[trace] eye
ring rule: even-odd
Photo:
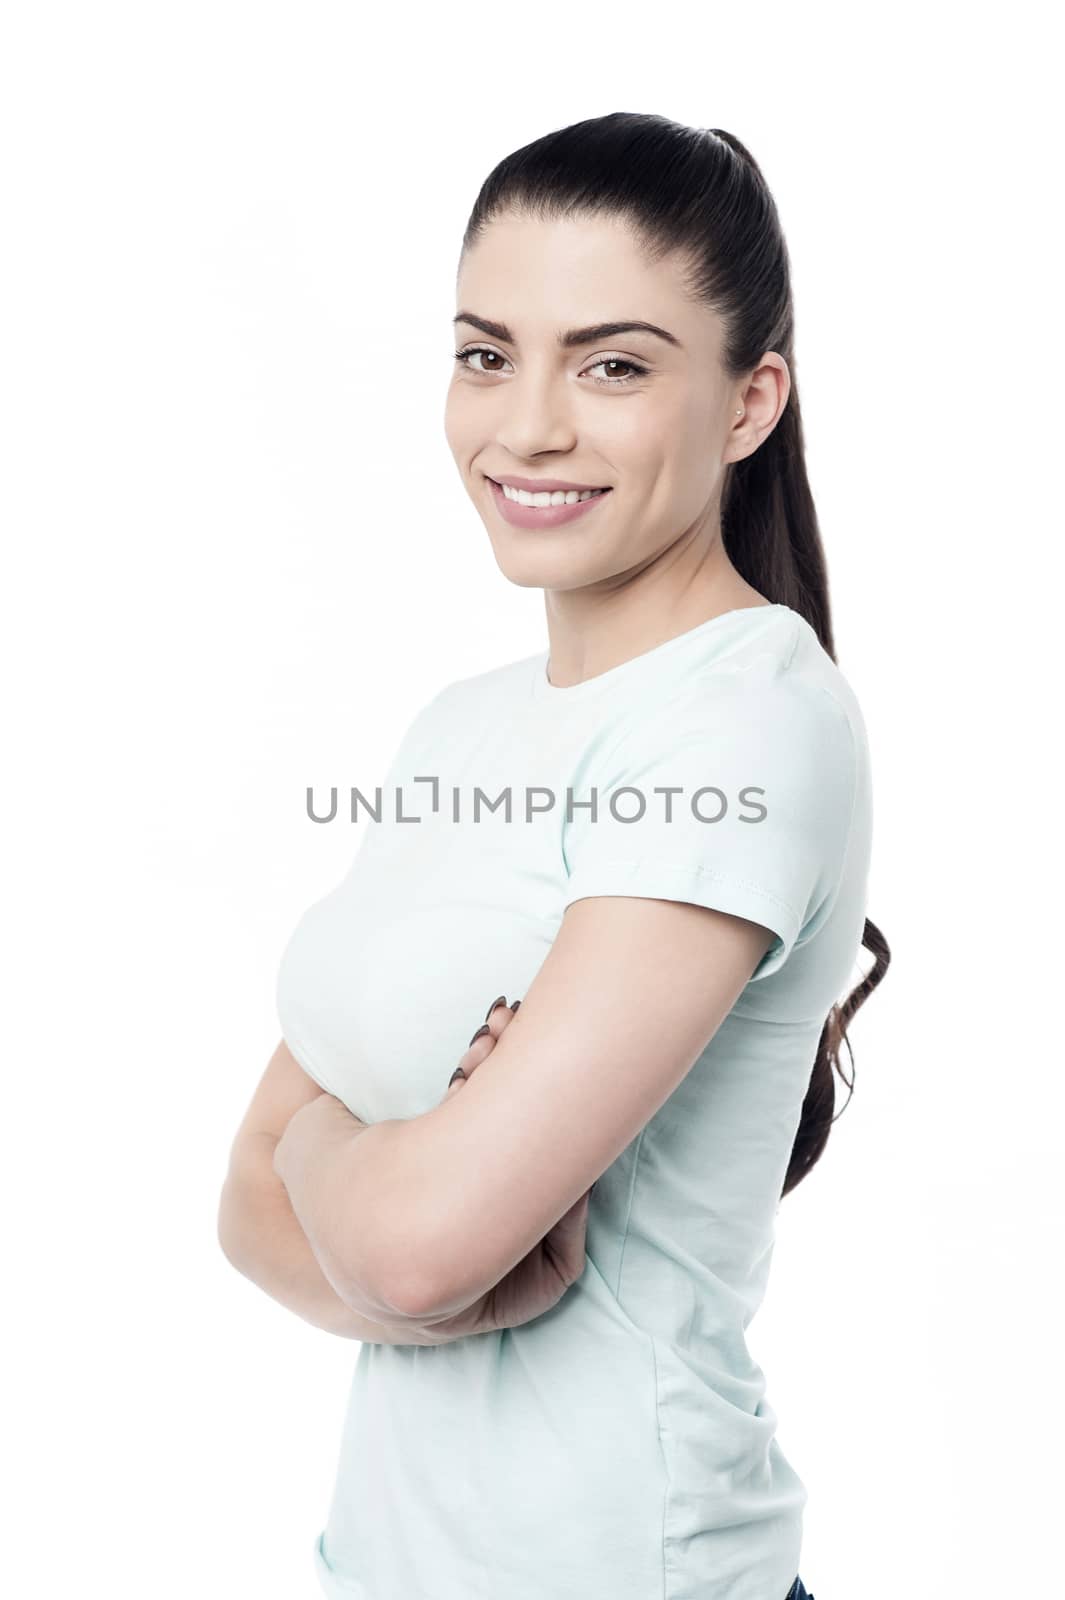
[[[628,367],[630,375],[625,377],[612,376],[604,379],[594,379],[595,382],[612,386],[632,382],[637,378],[646,375],[648,368],[626,358],[606,357],[593,364],[593,368],[597,366],[608,367]]]
[[[593,377],[593,382],[604,387],[618,387],[635,381],[648,373],[649,368],[628,358],[614,357],[605,357],[594,363],[585,371],[594,372],[595,367],[628,368],[628,376],[611,375],[603,378]],[[490,348],[475,346],[455,351],[454,356],[455,361],[469,370],[485,374],[499,373],[502,369],[500,365],[490,366],[473,364],[472,358],[476,356],[491,358],[498,363],[506,364],[506,358]]]
[[[500,368],[496,366],[488,367],[471,365],[471,358],[478,355],[491,357],[500,362],[505,362],[504,358],[497,352],[484,347],[469,347],[455,352],[455,361],[473,371],[489,373],[499,372]]]

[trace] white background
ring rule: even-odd
[[[121,1600],[313,1600],[312,1543],[325,1519],[355,1345],[316,1331],[234,1273],[215,1242],[216,1207],[232,1135],[279,1035],[272,992],[280,951],[299,914],[347,869],[358,835],[306,820],[305,785],[376,783],[409,716],[443,683],[547,646],[541,595],[504,580],[442,437],[459,237],[481,181],[500,157],[553,127],[612,110],[642,110],[736,132],[763,166],[781,212],[795,271],[798,383],[831,578],[838,661],[860,696],[872,742],[878,814],[869,910],[893,947],[891,973],[852,1025],[858,1089],[815,1173],[782,1206],[771,1292],[750,1334],[787,1453],[809,1488],[802,1575],[819,1600],[1049,1594],[1059,1573],[1061,1468],[1060,871],[1049,759],[1059,742],[1061,260],[1050,246],[1060,204],[1054,56],[1035,7],[472,6],[361,17],[353,4],[49,4],[9,7],[1,38],[5,823],[5,1424],[9,1469],[0,1586],[21,1599],[102,1592]]]

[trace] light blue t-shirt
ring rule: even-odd
[[[551,685],[546,651],[449,684],[413,718],[386,776],[353,780],[371,803],[381,782],[382,821],[363,820],[362,843],[343,881],[302,916],[283,954],[276,993],[284,1037],[303,1068],[365,1121],[415,1117],[440,1104],[450,1075],[494,996],[522,998],[549,950],[567,904],[587,896],[633,895],[693,902],[757,921],[776,935],[735,1006],[678,1087],[598,1182],[590,1203],[584,1274],[555,1307],[526,1325],[433,1347],[361,1344],[354,1369],[331,1507],[313,1553],[325,1595],[354,1600],[783,1600],[799,1568],[805,1486],[775,1440],[776,1417],[744,1333],[764,1297],[782,1188],[822,1027],[832,1006],[857,983],[873,819],[865,726],[853,692],[807,622],[787,605],[764,605],[727,612],[576,686]]]

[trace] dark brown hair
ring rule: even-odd
[[[465,252],[497,215],[513,211],[549,218],[573,213],[623,219],[633,224],[652,260],[676,251],[687,268],[690,294],[719,313],[725,329],[722,363],[730,379],[750,374],[768,349],[782,355],[792,376],[789,399],[775,427],[751,456],[726,466],[721,501],[722,536],[728,556],[742,577],[771,602],[788,605],[807,619],[833,662],[835,658],[825,556],[806,468],[794,348],[794,317],[788,252],[774,201],[757,162],[735,136],[720,129],[691,128],[655,114],[615,112],[556,130],[506,156],[489,174],[477,197],[461,243]],[[891,952],[879,928],[867,917],[861,943],[875,958],[860,984],[830,1012],[821,1034],[782,1193],[786,1194],[804,1178],[822,1155],[836,1114],[834,1072],[853,1092],[853,1055],[846,1031],[851,1018],[887,972]],[[852,1065],[849,1079],[839,1063],[844,1044]]]

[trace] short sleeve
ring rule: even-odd
[[[564,905],[592,896],[629,896],[673,899],[735,914],[769,928],[776,935],[753,974],[751,982],[778,972],[798,942],[813,934],[834,897],[844,866],[856,787],[856,747],[845,709],[822,687],[777,676],[770,682],[704,684],[666,706],[642,713],[600,764],[587,788],[573,788],[572,821],[567,798],[563,839],[568,877]]]

